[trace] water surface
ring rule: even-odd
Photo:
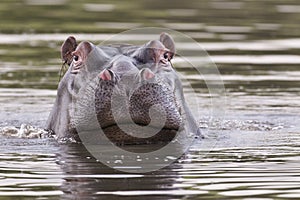
[[[80,144],[59,144],[52,138],[32,139],[1,137],[0,146],[0,198],[7,199],[176,199],[300,199],[300,129],[299,125],[300,101],[300,54],[300,27],[299,23],[300,15],[299,2],[294,0],[284,1],[171,1],[151,1],[111,2],[54,0],[56,1],[15,0],[0,2],[0,127],[30,125],[43,128],[55,98],[61,64],[59,50],[61,44],[68,35],[74,35],[80,40],[90,40],[97,44],[109,38],[115,33],[135,27],[148,26],[166,27],[180,31],[192,37],[207,50],[211,58],[217,65],[226,89],[226,101],[221,104],[226,113],[221,116],[211,116],[211,97],[203,76],[196,73],[177,59],[174,64],[180,74],[193,86],[200,104],[192,106],[201,108],[201,116],[196,116],[203,133],[207,135],[206,139],[196,142],[184,156],[169,166],[158,171],[145,174],[126,173],[110,168],[93,158]],[[178,43],[177,48],[188,53],[191,60],[200,62],[195,52],[195,45],[188,43]],[[121,40],[126,43],[134,43],[153,37],[148,35],[128,35]],[[149,148],[149,146],[127,147],[137,149]],[[214,80],[217,74],[212,74],[206,77]],[[192,91],[186,90],[186,98],[190,97]],[[124,165],[123,168],[138,167]],[[115,162],[122,162],[116,158]]]

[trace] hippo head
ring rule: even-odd
[[[61,51],[63,61],[70,66],[59,85],[56,102],[48,120],[48,128],[54,131],[59,138],[70,137],[80,140],[77,132],[83,130],[99,131],[111,141],[118,144],[140,144],[172,141],[178,132],[183,131],[187,133],[197,133],[197,124],[185,102],[180,80],[171,63],[175,53],[175,45],[173,40],[167,33],[162,33],[159,39],[150,41],[142,46],[122,45],[96,46],[89,42],[81,42],[78,46],[75,37],[69,37],[62,46]]]

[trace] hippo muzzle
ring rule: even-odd
[[[176,101],[175,94],[171,87],[161,80],[161,77],[147,69],[139,71],[132,65],[132,70],[127,73],[122,72],[121,77],[114,73],[112,68],[108,69],[111,77],[109,81],[105,76],[100,76],[98,85],[95,91],[95,109],[98,121],[103,131],[110,140],[116,143],[128,144],[135,143],[149,143],[171,141],[179,130],[183,127],[183,120],[180,111],[181,109],[178,102]],[[105,74],[106,69],[100,74]]]

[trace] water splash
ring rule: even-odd
[[[211,122],[210,122],[206,120],[201,120],[200,122],[200,126],[203,130],[208,128],[212,130],[231,130],[250,131],[270,131],[279,130],[284,128],[288,128],[285,124],[281,123],[273,123],[268,121],[250,120],[215,120]]]
[[[11,126],[0,127],[0,135],[9,137],[18,138],[45,138],[50,136],[52,132],[41,128],[35,127],[27,124],[23,124],[19,127]]]

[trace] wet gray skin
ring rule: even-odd
[[[70,66],[59,84],[55,103],[48,119],[47,128],[54,131],[59,139],[70,139],[80,141],[77,128],[93,130],[101,129],[100,133],[104,133],[109,140],[118,144],[138,144],[168,142],[175,138],[178,132],[183,131],[187,134],[199,135],[198,127],[184,99],[180,79],[172,66],[171,61],[175,54],[175,45],[173,40],[167,33],[161,33],[159,40],[153,40],[142,46],[121,45],[103,46],[96,46],[88,42],[81,42],[78,46],[74,37],[69,37],[62,46],[61,51],[63,60]],[[91,122],[94,115],[96,116],[97,124]]]

